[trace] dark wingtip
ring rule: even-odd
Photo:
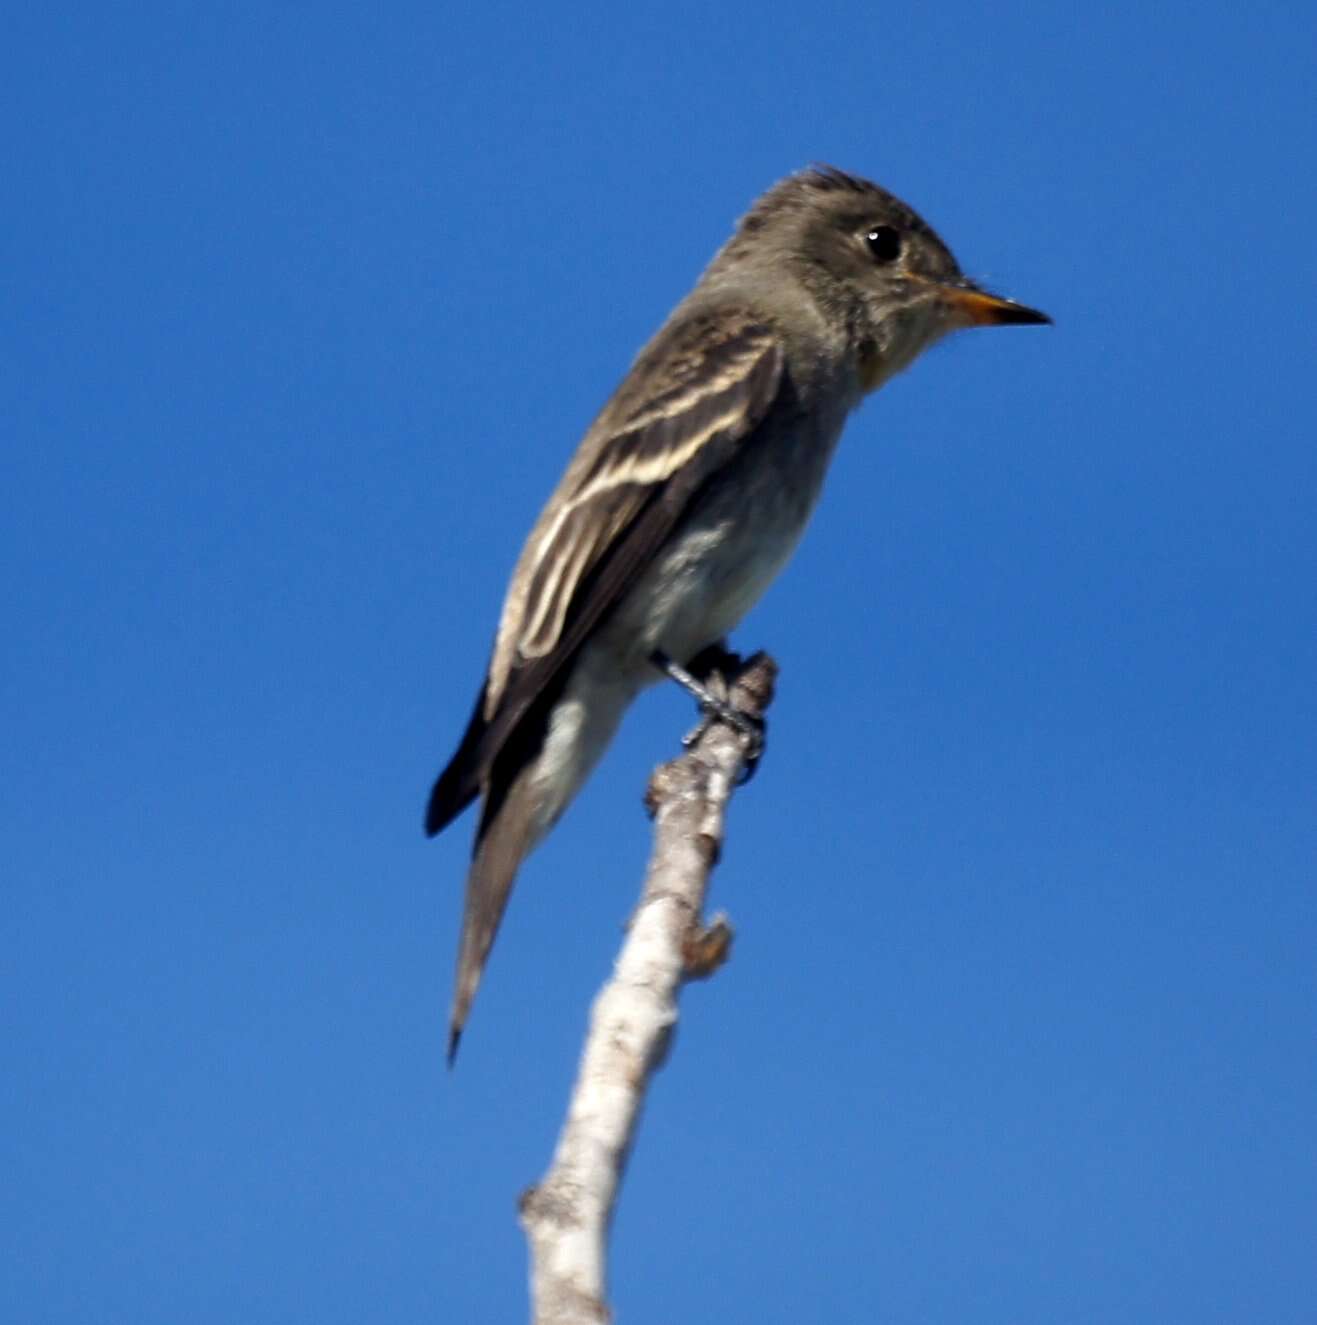
[[[463,1029],[454,1025],[450,1030],[446,1059],[449,1070],[453,1069]]]
[[[446,791],[442,776],[433,786],[427,804],[424,821],[424,832],[427,837],[434,837],[456,814],[448,810]]]
[[[485,689],[483,685],[459,747],[432,787],[427,805],[424,822],[425,836],[433,837],[453,820],[479,795],[482,764],[481,743],[488,729],[484,716]]]
[[[468,757],[469,742],[463,745],[449,765],[437,779],[432,787],[425,812],[424,829],[427,837],[433,837],[457,817],[479,794],[478,776]]]

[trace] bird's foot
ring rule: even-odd
[[[765,747],[767,722],[761,717],[748,714],[733,705],[729,698],[731,687],[746,665],[741,657],[718,643],[703,650],[684,667],[657,650],[651,657],[651,662],[695,698],[701,714],[700,724],[683,738],[683,746],[688,749],[696,745],[712,724],[723,721],[747,738],[739,782],[742,786],[752,778]]]

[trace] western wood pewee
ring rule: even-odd
[[[433,787],[424,824],[433,836],[479,796],[482,804],[468,880],[450,1025],[450,1063],[522,859],[558,820],[608,744],[626,707],[642,688],[660,679],[659,656],[684,663],[725,636],[754,604],[789,557],[805,527],[845,420],[860,401],[947,332],[967,326],[1046,323],[1047,315],[983,291],[964,277],[951,253],[927,224],[899,199],[863,179],[823,166],[790,176],[757,200],[697,283],[648,345],[588,431],[525,544],[508,588],[484,685],[459,748]]]

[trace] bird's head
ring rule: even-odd
[[[985,291],[964,275],[952,253],[927,223],[905,203],[873,183],[829,167],[814,167],[787,178],[763,195],[744,218],[717,260],[728,272],[748,264],[786,268],[810,293],[831,325],[844,329],[855,350],[863,387],[870,391],[908,365],[920,352],[949,331],[974,326],[1050,323],[1051,319],[1042,312]]]

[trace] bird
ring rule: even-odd
[[[642,690],[726,638],[789,559],[812,513],[846,419],[860,403],[947,333],[965,327],[1049,323],[1047,314],[984,290],[964,275],[948,247],[914,210],[881,186],[832,166],[816,164],[786,177],[754,201],[691,290],[650,340],[587,431],[524,544],[506,592],[483,685],[457,750],[432,786],[424,828],[433,837],[479,798],[449,1021],[448,1061],[451,1066],[518,870],[570,804],[609,744],[626,709]]]

